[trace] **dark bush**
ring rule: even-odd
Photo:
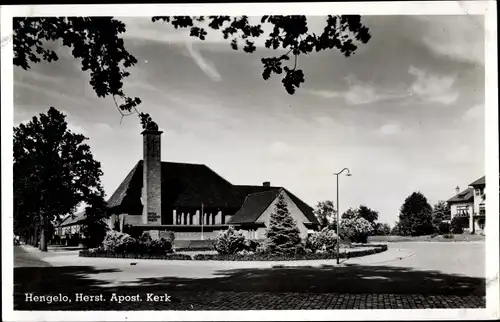
[[[131,224],[126,224],[123,228],[123,232],[129,235],[133,238],[137,239],[140,238],[143,232],[143,228],[135,226],[129,225]]]
[[[296,256],[297,257],[306,255],[307,252],[305,246],[301,244],[296,247],[294,256]]]
[[[83,232],[86,237],[84,241],[87,247],[92,248],[98,247],[103,241],[109,229],[105,221],[103,220],[97,220],[99,221],[85,222],[82,228]]]
[[[148,243],[152,241],[152,239],[149,233],[148,232],[144,232],[140,237],[139,240],[143,243]]]
[[[246,240],[244,244],[244,250],[252,252],[255,252],[259,246],[260,245],[259,242],[258,242],[254,240]]]
[[[148,242],[144,243],[145,248],[146,250],[145,252],[149,254],[156,255],[160,255],[173,252],[172,251],[172,244],[170,241],[163,238],[159,238],[161,239],[152,240]]]
[[[166,230],[165,235],[163,238],[171,242],[171,244],[173,244],[175,240],[175,233],[172,231],[167,231]]]
[[[443,238],[448,239],[453,239],[454,237],[454,235],[452,234],[445,234],[444,233]]]
[[[440,234],[442,235],[450,233],[451,227],[450,223],[446,222],[441,222],[438,226],[439,235]]]
[[[464,230],[468,225],[468,218],[466,217],[454,217],[451,222],[451,225],[450,229],[451,233],[458,234],[463,234]]]

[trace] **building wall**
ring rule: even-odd
[[[482,197],[484,193],[484,187],[481,188],[479,187],[475,188],[474,189],[474,215],[477,216],[479,215],[479,205],[482,201]]]
[[[201,229],[197,232],[175,232],[175,240],[201,240],[202,236]],[[203,232],[203,240],[214,240],[217,236],[221,230],[215,230],[213,231],[207,232]]]
[[[473,218],[472,214],[474,213],[474,202],[466,202],[462,203],[454,203],[450,204],[451,216],[451,221],[457,215],[458,211],[461,207],[467,207],[469,214],[469,226],[468,230],[469,229],[470,231],[473,226]]]
[[[292,217],[296,221],[300,234],[301,238],[305,239],[308,234],[308,230],[303,223],[311,223],[307,218],[292,200],[285,192],[281,192],[284,194],[288,207],[288,209]],[[257,222],[264,222],[267,228],[270,220],[270,215],[274,212],[275,208],[278,198],[276,198],[261,215],[257,220]],[[265,238],[266,227],[261,227],[256,230],[254,234],[256,237],[251,239],[261,239]]]

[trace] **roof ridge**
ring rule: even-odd
[[[268,190],[264,191],[254,192],[247,194],[247,197],[251,195],[255,195],[269,193],[277,193],[279,190],[279,192],[285,189],[281,188],[280,188],[278,189]]]
[[[164,163],[179,164],[195,165],[202,166],[206,166],[206,164],[198,163],[183,162],[169,161],[161,161],[161,163]],[[140,160],[143,161],[143,159]]]

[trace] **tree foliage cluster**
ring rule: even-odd
[[[35,116],[28,122],[15,127],[13,140],[14,160],[13,170],[14,174],[14,223],[15,233],[33,244],[38,244],[39,239],[42,250],[46,250],[49,234],[64,215],[74,213],[78,205],[82,203],[87,204],[84,228],[97,223],[105,216],[104,192],[100,180],[102,173],[100,163],[94,159],[84,135],[72,132],[69,128],[64,115],[52,106],[46,114]],[[90,230],[86,230],[85,234],[91,234]]]
[[[360,205],[358,208],[349,208],[346,212],[342,214],[341,219],[340,233],[342,238],[349,239],[354,241],[365,240],[368,235],[386,235],[390,233],[390,228],[388,224],[378,222],[379,213],[376,211],[364,205]],[[327,200],[318,202],[314,210],[314,213],[318,220],[321,227],[328,227],[336,231],[336,210],[332,200]]]
[[[433,224],[433,209],[427,200],[427,198],[420,192],[414,192],[406,198],[400,210],[399,219],[393,231],[394,234],[404,236],[413,236],[430,235],[435,232],[435,227]]]
[[[32,63],[57,61],[59,57],[56,52],[45,47],[45,42],[58,41],[63,45],[72,49],[71,53],[76,58],[81,60],[81,70],[90,73],[90,84],[98,97],[113,97],[118,110],[123,116],[137,113],[144,128],[153,120],[148,113],[139,112],[137,108],[142,101],[139,97],[130,97],[123,90],[124,81],[130,74],[130,68],[137,63],[137,59],[127,51],[122,35],[126,30],[126,25],[121,21],[112,17],[15,17],[13,23],[14,65],[28,70]],[[271,32],[265,36],[265,48],[280,51],[275,56],[262,58],[263,71],[261,76],[267,81],[273,74],[282,75],[282,83],[288,94],[294,94],[296,90],[305,80],[304,71],[298,68],[298,57],[312,52],[335,49],[347,57],[355,53],[359,44],[365,44],[370,40],[371,36],[368,28],[362,24],[360,15],[327,16],[322,34],[310,33],[307,17],[298,15],[286,16],[267,15],[262,17],[259,24],[251,24],[247,16],[232,17],[228,16],[159,16],[150,18],[154,22],[161,22],[172,25],[175,29],[190,29],[190,36],[205,40],[209,32],[220,32],[234,50],[242,49],[246,53],[256,52],[255,39],[264,36],[263,24],[271,25]],[[283,63],[293,59],[289,67]]]

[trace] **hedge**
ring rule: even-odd
[[[175,240],[172,246],[176,249],[190,249],[197,250],[209,248],[214,249],[214,240]]]
[[[190,260],[192,259],[190,255],[182,254],[173,254],[157,255],[151,254],[129,253],[116,253],[109,251],[97,250],[93,251],[87,250],[83,250],[79,252],[79,257],[90,257],[113,258],[119,258],[142,259],[151,259],[174,260]]]
[[[83,250],[79,252],[79,257],[123,258],[138,259],[182,260],[206,260],[229,261],[282,261],[305,260],[315,260],[336,259],[336,253],[309,253],[298,255],[282,255],[265,253],[241,254],[224,255],[216,254],[198,254],[193,256],[185,254],[175,254],[155,255],[145,254],[123,253],[115,253],[108,251],[96,250],[92,251],[88,250]],[[352,258],[370,255],[380,253],[387,250],[388,246],[383,244],[381,245],[357,245],[354,247],[373,247],[370,249],[360,250],[340,253],[340,258]]]
[[[178,252],[193,251],[191,252],[198,251],[214,251],[214,247],[200,247],[196,248],[188,247],[185,247],[181,248],[175,248],[175,251]]]
[[[198,254],[193,256],[193,260],[206,260],[229,261],[282,261],[305,260],[313,260],[336,259],[337,257],[335,251],[330,253],[309,253],[298,255],[284,255],[265,253],[258,253],[242,255],[242,254],[223,255],[217,254]],[[353,258],[375,254],[383,252],[387,250],[387,245],[369,245],[371,249],[340,253],[340,258]],[[358,247],[363,247],[363,245],[359,245]]]

